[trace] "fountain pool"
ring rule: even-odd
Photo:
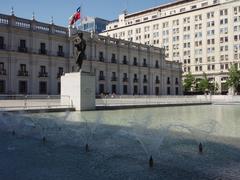
[[[240,106],[236,105],[208,105],[206,106],[193,106],[171,107],[151,108],[127,110],[79,112],[51,113],[25,114],[21,112],[12,114],[0,111],[0,179],[10,180],[19,179],[49,180],[56,179],[60,180],[98,179],[192,179],[240,179]],[[153,167],[149,167],[149,157],[153,157]],[[199,153],[199,143],[201,143],[203,153]]]

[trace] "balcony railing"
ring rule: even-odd
[[[123,60],[122,63],[123,64],[128,64],[127,60]]]
[[[99,61],[104,62],[104,57],[100,56],[99,59]]]
[[[64,57],[64,52],[58,51],[57,54],[59,57]]]
[[[47,54],[47,50],[45,49],[39,49],[39,54],[46,55]]]
[[[133,62],[133,65],[136,66],[139,64],[137,62]]]
[[[39,72],[39,77],[48,77],[48,73],[46,72]]]
[[[29,50],[25,47],[23,47],[19,46],[18,49],[19,52],[27,53],[28,51]]]
[[[6,45],[5,44],[1,44],[0,47],[0,49],[4,50],[5,48],[6,50]]]
[[[147,83],[148,82],[147,79],[143,79],[143,83]]]
[[[138,83],[138,79],[136,78],[134,78],[133,81],[134,83]]]
[[[105,77],[103,76],[99,76],[99,80],[102,81],[106,80],[105,79]]]
[[[112,58],[111,61],[111,63],[116,63],[116,59]]]
[[[155,83],[158,84],[160,84],[160,80],[156,79]]]
[[[24,71],[20,70],[18,72],[18,76],[29,76],[28,71]]]
[[[117,77],[113,77],[112,76],[111,81],[117,81]]]
[[[145,63],[142,64],[143,67],[147,67],[147,64]]]
[[[62,72],[58,72],[57,74],[57,78],[59,78],[63,75],[65,74]]]
[[[126,78],[123,78],[123,82],[128,82],[128,78],[124,77]]]
[[[0,75],[6,75],[6,69],[1,69],[0,71]]]
[[[157,64],[156,63],[155,68],[159,68],[159,65]]]

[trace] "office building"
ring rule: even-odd
[[[240,0],[180,0],[130,14],[120,14],[118,20],[107,25],[106,30],[101,35],[109,36],[113,38],[124,39],[130,41],[165,48],[166,60],[182,62],[183,77],[190,71],[197,79],[202,77],[205,72],[208,78],[211,82],[219,85],[219,92],[223,93],[227,91],[226,81],[228,77],[228,70],[234,63],[239,69],[240,65]]]

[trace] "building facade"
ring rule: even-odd
[[[110,21],[96,17],[92,17],[86,16],[88,17],[84,17],[81,21],[81,23],[79,27],[80,30],[90,32],[94,32],[98,34],[99,33],[103,32],[106,28],[106,26]]]
[[[60,78],[64,73],[73,72],[77,69],[74,58],[76,52],[72,42],[72,38],[68,38],[68,29],[64,27],[39,22],[35,20],[30,20],[19,18],[11,14],[11,16],[0,14],[0,94],[46,94],[55,95],[60,93]],[[87,59],[83,64],[83,70],[89,72],[95,72],[96,76],[96,94],[107,93],[111,93],[131,95],[133,94],[148,95],[170,95],[181,94],[182,90],[181,83],[181,63],[165,61],[164,54],[164,49],[116,39],[91,33],[84,32],[84,39],[86,39],[87,45],[86,53]]]
[[[164,47],[165,49],[167,60],[182,62],[183,76],[190,72],[197,78],[201,78],[204,72],[206,73],[209,80],[213,83],[216,83],[220,86],[219,91],[223,92],[227,91],[226,80],[228,77],[228,71],[231,65],[236,65],[239,69],[240,65],[240,0],[181,0],[131,14],[121,14],[118,20],[109,24],[102,35],[109,36],[115,38],[123,39],[144,44],[153,45],[157,47]]]

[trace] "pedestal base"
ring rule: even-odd
[[[76,72],[74,73],[67,73],[63,76],[61,78],[61,96],[69,96],[72,104],[75,109],[79,111],[90,110],[94,110],[95,108],[95,76],[89,73],[83,72]]]

